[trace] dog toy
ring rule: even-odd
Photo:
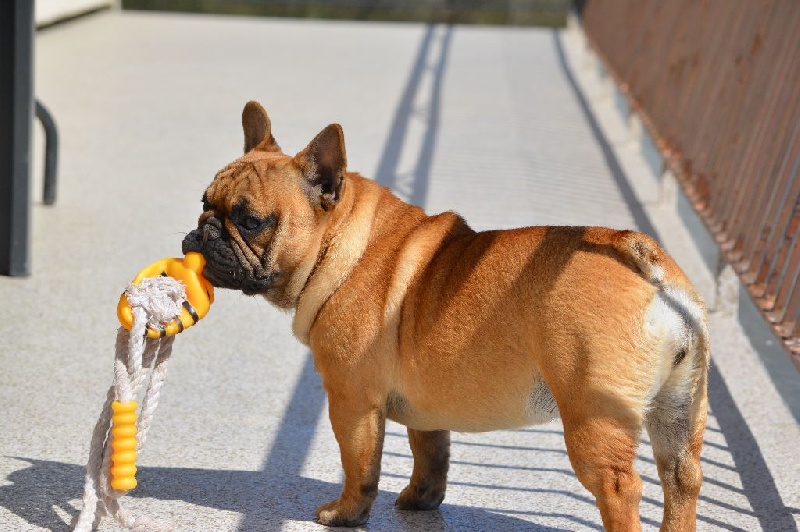
[[[132,282],[137,285],[144,279],[160,276],[167,276],[182,282],[185,286],[186,296],[181,314],[164,326],[157,323],[148,326],[146,335],[150,338],[157,338],[174,335],[193,325],[207,314],[213,301],[213,287],[201,274],[206,262],[202,254],[194,252],[188,252],[183,259],[175,258],[167,258],[157,261],[140,271]],[[117,310],[119,320],[126,329],[130,330],[133,323],[133,312],[127,296],[124,292],[120,298]]]
[[[75,522],[74,531],[92,531],[104,514],[111,514],[122,527],[133,530],[161,530],[170,528],[151,520],[132,516],[120,503],[119,498],[137,485],[135,461],[144,444],[166,374],[166,366],[171,353],[175,335],[193,325],[207,314],[214,299],[212,285],[201,275],[205,261],[200,253],[189,252],[185,257],[162,259],[141,270],[123,293],[117,307],[117,315],[122,325],[117,333],[114,369],[114,384],[109,388],[104,406],[93,432],[84,485],[83,507]],[[136,414],[139,396],[143,396],[138,424]]]

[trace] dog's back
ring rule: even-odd
[[[547,421],[558,413],[563,419],[568,450],[579,479],[597,497],[607,529],[637,524],[641,482],[632,466],[642,425],[649,431],[665,493],[665,521],[669,529],[690,529],[694,524],[694,508],[702,477],[699,460],[706,415],[706,373],[710,354],[704,303],[679,267],[651,238],[639,233],[594,227],[535,227],[470,234],[460,231],[444,240],[408,285],[399,333],[397,396],[402,398],[401,421],[419,429],[486,430]]]
[[[643,404],[642,415],[665,382],[676,360],[685,358],[698,338],[705,336],[704,306],[678,267],[650,238],[639,233],[592,227],[533,227],[521,229],[475,233],[457,232],[455,236],[443,238],[440,248],[428,249],[431,262],[419,264],[414,281],[408,284],[399,334],[401,364],[430,365],[431,379],[442,383],[444,368],[455,368],[459,381],[448,388],[455,393],[468,386],[469,375],[493,375],[511,388],[527,386],[541,374],[557,397],[573,395],[571,390],[560,390],[561,375],[572,389],[576,380],[569,370],[579,367],[599,381],[616,383],[620,401]],[[475,417],[481,405],[456,400]],[[487,416],[499,407],[487,404]],[[501,425],[504,416],[491,416]],[[505,375],[499,368],[515,368]],[[474,388],[465,394],[475,397]],[[631,374],[638,363],[643,367]]]

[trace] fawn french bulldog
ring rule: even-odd
[[[329,399],[330,420],[340,448],[345,480],[340,498],[318,507],[317,518],[321,524],[354,526],[366,522],[377,491],[386,418],[407,426],[414,463],[410,481],[395,503],[403,510],[435,509],[445,496],[449,457],[449,431],[487,431],[543,423],[561,417],[569,459],[580,482],[595,496],[606,530],[638,530],[641,481],[632,463],[643,426],[651,438],[665,499],[662,530],[694,530],[696,502],[702,481],[700,458],[707,407],[706,389],[709,346],[705,304],[675,262],[649,236],[599,227],[531,227],[511,230],[475,232],[454,212],[430,215],[394,196],[389,190],[347,169],[343,132],[339,125],[328,125],[296,156],[284,154],[274,139],[269,118],[259,103],[249,102],[242,113],[246,153],[219,172],[205,192],[199,224],[183,241],[184,252],[200,251],[207,261],[203,275],[216,286],[262,296],[278,307],[294,311],[293,333],[310,348]]]

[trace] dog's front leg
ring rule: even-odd
[[[414,459],[413,471],[409,484],[402,492],[396,502],[396,506],[403,510],[431,510],[437,508],[444,499],[449,465],[450,432],[445,430],[431,431],[422,431],[409,428],[408,432],[410,445]]]
[[[319,507],[316,512],[318,523],[329,526],[356,526],[366,522],[373,502],[377,494],[381,459],[385,428],[385,413],[380,407],[363,405],[359,400],[332,395],[329,399],[329,413],[333,429],[340,448],[341,459],[345,475],[345,480],[341,497]]]

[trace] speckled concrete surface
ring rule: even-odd
[[[33,217],[33,276],[0,281],[0,530],[63,530],[78,510],[90,435],[111,378],[117,295],[136,271],[159,257],[179,254],[183,234],[194,226],[205,184],[242,149],[239,116],[244,101],[258,98],[270,112],[276,137],[286,151],[299,150],[326,124],[339,121],[345,129],[350,167],[393,187],[399,195],[425,205],[430,212],[455,208],[478,228],[544,224],[586,224],[634,227],[649,223],[698,283],[707,288],[710,276],[674,213],[654,202],[654,188],[584,64],[577,36],[544,30],[330,22],[159,15],[111,12],[52,28],[37,35],[37,93],[58,119],[62,145],[58,205],[48,209],[36,201]],[[171,522],[177,530],[315,530],[314,507],[338,495],[341,469],[321,387],[306,349],[291,337],[290,318],[257,299],[221,291],[207,319],[178,338],[165,388],[141,461],[140,485],[125,501],[135,512]],[[584,530],[601,528],[593,500],[575,479],[565,453],[559,421],[541,427],[484,434],[454,434],[449,491],[439,511],[418,513],[395,511],[392,503],[410,475],[411,461],[403,426],[388,426],[379,494],[367,530]],[[797,424],[734,319],[717,314],[712,319],[711,413],[703,457],[706,478],[697,521],[701,529],[794,530],[800,513]],[[645,483],[641,512],[645,529],[656,530],[661,514],[661,492],[646,440],[636,461]],[[101,530],[117,529],[105,520]]]

